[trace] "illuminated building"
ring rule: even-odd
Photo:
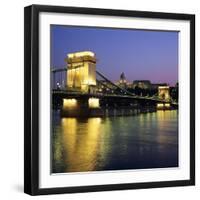
[[[68,89],[77,90],[84,92],[90,92],[89,90],[96,85],[96,58],[94,53],[90,51],[84,51],[80,52],[77,52],[68,54],[66,59],[65,60],[67,63],[67,87]]]
[[[127,87],[127,83],[126,78],[124,72],[122,72],[120,76],[120,79],[116,84],[122,88],[126,88]]]
[[[148,80],[136,80],[134,81],[133,82],[133,88],[138,87],[142,89],[150,89],[151,87],[151,82]]]
[[[120,82],[119,80],[120,84],[126,84],[126,78],[124,72],[120,75]]]

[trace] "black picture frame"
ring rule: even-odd
[[[164,13],[158,12],[129,11],[123,10],[99,9],[93,8],[71,7],[36,5],[32,5],[24,8],[24,14],[24,87],[24,160],[24,192],[31,195],[41,195],[52,194],[67,193],[88,192],[101,191],[118,190],[135,189],[150,188],[165,187],[195,185],[195,15],[187,14]],[[43,189],[39,188],[39,85],[40,87],[39,78],[39,12],[65,13],[88,14],[92,15],[113,16],[139,17],[144,18],[179,20],[188,20],[190,23],[190,180],[185,180],[154,182],[119,184],[84,186],[77,187],[47,188]]]

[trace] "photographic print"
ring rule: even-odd
[[[24,67],[25,76],[24,83],[24,181],[24,192],[33,195],[86,192],[133,189],[195,185],[195,58],[195,16],[190,14],[183,14],[87,8],[37,5],[25,7],[24,36],[25,36]]]
[[[143,169],[175,167],[179,167],[178,148],[178,53],[178,31],[164,31],[85,27],[51,25],[51,85],[52,103],[51,108],[52,118],[52,161],[52,173],[89,172],[97,171],[118,170]]]

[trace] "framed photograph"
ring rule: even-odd
[[[24,192],[32,195],[101,191],[195,185],[195,16],[190,14],[182,14],[117,10],[71,7],[33,5],[25,8],[25,25],[24,29],[25,41],[25,68],[24,161]]]

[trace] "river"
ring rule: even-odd
[[[133,116],[119,117],[93,118],[86,118],[82,119],[78,118],[60,118],[59,111],[53,111],[52,118],[52,154],[51,158],[52,164],[52,173],[77,172],[111,170],[138,169],[153,168],[174,167],[178,166],[178,110],[160,111],[151,113],[146,113]]]

